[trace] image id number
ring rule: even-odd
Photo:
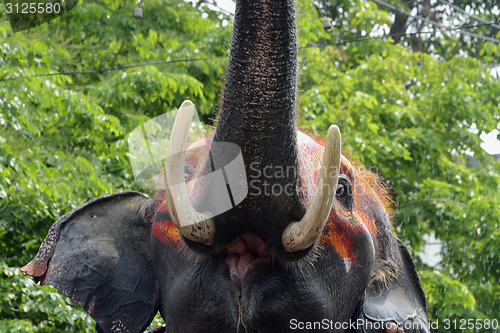
[[[443,321],[444,329],[456,329],[460,330],[471,329],[475,329],[479,330],[484,329],[495,329],[495,330],[499,328],[499,323],[497,319],[489,320],[491,319],[446,319]]]
[[[45,13],[49,14],[54,13],[59,13],[61,10],[61,5],[58,3],[53,4],[49,2],[43,3],[20,3],[22,4],[17,3],[13,4],[8,2],[4,5],[6,6],[6,10],[8,14],[14,13],[15,14],[34,14],[38,13],[40,14]]]

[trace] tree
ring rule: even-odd
[[[395,43],[399,43],[412,50],[434,54],[449,59],[458,54],[468,54],[477,58],[482,58],[482,50],[485,42],[494,40],[500,26],[498,15],[499,8],[497,3],[491,0],[481,1],[445,0],[374,0],[369,2],[357,1],[340,1],[318,0],[314,2],[320,16],[326,16],[331,18],[336,31],[341,31],[343,36],[349,33],[357,36],[379,34],[382,30],[391,35]],[[391,14],[390,20],[386,21],[382,20],[378,21],[372,19],[379,9]],[[351,21],[355,17],[364,17],[371,20],[364,20],[369,25],[357,26]],[[370,6],[371,10],[362,10]],[[466,28],[460,30],[455,28]]]
[[[222,85],[231,28],[228,16],[208,9],[202,1],[196,8],[188,2],[151,0],[144,4],[142,21],[132,18],[134,3],[99,0],[79,4],[69,13],[49,23],[14,35],[4,19],[0,28],[0,78],[83,71],[148,63],[153,65],[78,75],[49,76],[0,82],[0,292],[5,300],[0,307],[0,330],[43,332],[91,331],[91,322],[81,309],[70,307],[68,300],[50,288],[38,288],[17,270],[33,256],[51,224],[60,216],[90,198],[130,189],[142,190],[135,184],[127,154],[127,134],[144,121],[177,107],[188,97],[195,102],[205,124],[212,125]],[[440,267],[430,267],[419,260],[417,264],[427,296],[432,320],[471,318],[494,319],[499,307],[499,255],[500,187],[499,164],[481,149],[479,134],[499,127],[500,83],[488,71],[500,54],[499,44],[455,38],[453,34],[445,39],[427,34],[422,37],[424,47],[438,41],[443,47],[417,52],[413,44],[396,43],[390,38],[377,38],[349,43],[337,43],[374,35],[382,27],[394,24],[391,13],[372,2],[323,2],[325,14],[334,19],[334,30],[324,32],[318,12],[311,1],[299,0],[297,6],[301,49],[299,115],[300,126],[322,137],[331,122],[341,126],[345,150],[365,168],[374,168],[384,178],[399,209],[394,211],[394,228],[413,252],[420,251],[425,243],[424,235],[433,233],[443,244],[443,260]],[[469,167],[467,156],[472,152],[480,167]],[[166,63],[176,59],[206,59],[210,60]],[[469,131],[474,123],[479,133]]]

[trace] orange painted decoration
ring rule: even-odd
[[[155,238],[160,241],[164,244],[176,250],[180,249],[182,246],[182,242],[179,231],[174,224],[172,220],[158,220],[153,223],[152,229],[152,233]]]
[[[369,213],[377,210],[387,214],[391,213],[391,202],[386,190],[381,184],[380,180],[371,172],[360,168],[348,158],[342,155],[340,171],[352,181],[354,207],[350,210],[342,206],[342,204],[336,201],[324,229],[319,243],[323,248],[334,247],[337,253],[347,262],[352,264],[356,261],[351,235],[368,232],[376,244],[378,232],[374,216]],[[298,130],[298,147],[301,172],[299,181],[300,187],[300,195],[306,207],[309,206],[317,186],[324,149],[323,142],[312,138],[308,135]],[[157,206],[153,220],[152,233],[155,238],[170,247],[180,249],[183,243],[179,232],[171,220],[168,213],[164,197],[164,193],[158,192],[155,198]],[[186,158],[186,163],[194,170],[190,177],[192,179],[202,164],[197,159],[199,155],[190,154],[189,149]],[[195,142],[192,146],[210,146],[212,138],[211,136]],[[188,192],[192,195],[196,195],[201,190],[196,188],[194,181],[188,185]]]
[[[379,210],[390,214],[391,203],[385,189],[375,175],[369,171],[361,169],[343,155],[341,161],[340,172],[346,175],[352,182],[354,207],[350,211],[335,200],[335,202],[323,232],[319,243],[323,248],[334,247],[337,253],[348,262],[352,264],[356,260],[350,234],[369,233],[375,243],[377,239],[378,232],[374,216],[368,213],[378,206]],[[324,146],[304,133],[298,132],[298,144],[301,169],[300,186],[300,194],[307,208],[315,192],[319,177],[319,173],[324,151]]]
[[[152,229],[152,234],[157,240],[170,247],[176,250],[180,249],[183,244],[180,233],[176,226],[174,224],[170,217],[165,200],[165,196],[163,192],[158,192],[154,198],[157,203],[157,207],[154,214],[152,221],[153,222]]]

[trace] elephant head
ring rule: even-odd
[[[237,0],[234,31],[221,108],[215,133],[201,141],[211,146],[211,159],[186,162],[183,151],[193,111],[192,102],[185,102],[177,114],[170,142],[165,174],[166,190],[158,192],[153,199],[136,192],[126,192],[92,200],[65,215],[52,226],[36,257],[22,270],[44,284],[51,284],[84,308],[97,322],[98,330],[109,332],[138,332],[145,329],[159,310],[164,319],[166,332],[287,332],[291,331],[384,332],[388,323],[403,325],[406,332],[428,332],[425,299],[414,265],[404,245],[392,234],[389,219],[390,204],[384,189],[374,175],[357,167],[341,154],[339,128],[333,124],[328,132],[324,146],[296,129],[297,72],[297,45],[294,0]],[[226,142],[240,149],[245,172],[225,175],[223,187],[199,180],[194,194],[176,185],[185,183],[185,163],[195,170],[187,176],[189,181],[224,167],[228,153]],[[247,186],[247,195],[222,213],[214,214],[209,202],[231,192],[234,182]]]

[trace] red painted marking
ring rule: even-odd
[[[168,246],[176,250],[180,249],[183,243],[180,234],[178,230],[174,224],[172,220],[158,220],[153,223],[152,229],[152,233],[155,238],[159,241]]]
[[[352,165],[352,169],[342,162],[340,170],[353,181],[354,207],[352,211],[343,208],[340,203],[334,205],[320,240],[320,244],[325,247],[334,247],[340,256],[354,263],[355,257],[353,248],[354,244],[351,235],[369,232],[375,242],[377,235],[377,227],[375,223],[375,217],[368,213],[368,208],[378,207],[380,211],[386,211],[389,215],[391,211],[391,202],[386,190],[381,184],[380,180],[372,173],[357,166],[350,158],[346,157],[347,162]],[[300,186],[300,192],[305,205],[309,205],[316,188],[319,176],[319,172],[324,150],[323,141],[312,138],[303,134],[299,134],[298,143],[301,169]]]
[[[338,202],[332,210],[319,244],[325,247],[335,247],[336,251],[345,259],[355,260],[351,235],[369,232],[375,242],[377,235],[377,227],[375,223],[375,216],[371,215],[369,208],[378,208],[373,210],[386,211],[390,216],[392,209],[392,204],[386,189],[375,174],[361,168],[347,156],[343,154],[352,166],[352,169],[344,163],[341,164],[341,172],[349,177],[353,181],[354,193],[354,209],[350,211],[346,210]],[[298,141],[299,157],[301,166],[300,185],[300,194],[307,208],[315,192],[319,176],[320,167],[324,150],[324,141],[320,138],[311,138],[310,135],[298,132]],[[154,222],[152,229],[153,234],[156,239],[170,247],[178,249],[182,246],[183,242],[179,233],[172,221],[159,220]],[[198,161],[198,155],[194,154],[186,157],[186,161],[196,170],[193,175],[195,179],[199,168]],[[163,194],[159,193],[158,197],[154,198],[158,201],[156,212],[168,213]],[[202,145],[210,145],[213,137],[209,136],[196,142],[191,146]],[[190,196],[195,195],[202,190],[193,183],[190,189]]]

